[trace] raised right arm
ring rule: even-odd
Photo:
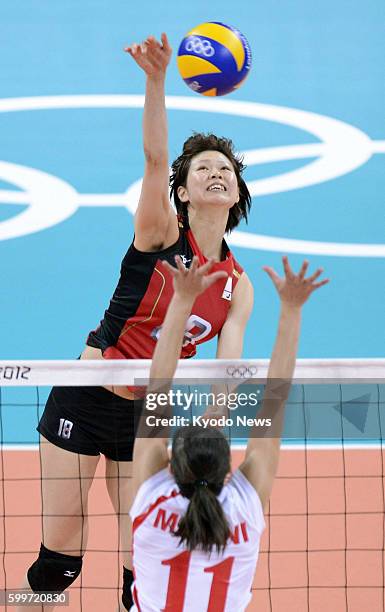
[[[268,502],[278,466],[281,433],[283,427],[284,409],[294,371],[300,333],[301,315],[301,308],[313,291],[327,283],[327,279],[319,282],[315,282],[322,272],[321,268],[308,278],[305,277],[308,264],[306,261],[297,275],[291,270],[287,257],[283,257],[283,262],[285,274],[285,279],[280,278],[273,269],[268,267],[264,268],[274,283],[281,301],[281,310],[276,339],[268,370],[267,381],[261,410],[257,414],[258,419],[271,418],[271,427],[263,431],[259,427],[252,430],[247,446],[245,459],[239,468],[258,492],[263,506]]]
[[[179,233],[177,219],[169,200],[169,177],[167,120],[165,104],[165,82],[167,66],[172,52],[165,34],[161,36],[161,44],[151,35],[140,45],[134,44],[130,46],[126,50],[146,74],[146,83],[145,102],[143,116],[143,143],[145,159],[144,177],[138,206],[135,216],[135,247],[143,251],[151,251],[164,249],[177,241]]]
[[[208,274],[214,261],[210,260],[198,268],[198,257],[194,257],[189,269],[185,268],[178,255],[176,259],[176,268],[172,267],[164,260],[163,265],[173,277],[174,294],[169,305],[159,338],[154,351],[150,372],[150,379],[147,390],[147,397],[155,396],[159,393],[168,393],[171,387],[182,346],[186,322],[191,312],[195,299],[215,282],[226,277],[226,272],[219,271]],[[155,418],[165,418],[166,425],[156,427],[156,431],[149,431],[155,428],[146,426],[146,417],[149,413],[144,409],[137,431],[134,448],[134,491],[136,492],[141,484],[151,476],[168,465],[168,452],[167,452],[169,429],[167,422],[172,413],[170,405],[165,406],[162,404],[157,406],[152,414]]]

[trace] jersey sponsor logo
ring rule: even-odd
[[[66,570],[63,575],[68,577],[72,577],[71,578],[75,576],[76,572],[76,570],[72,571],[70,570]]]
[[[183,264],[185,265],[191,262],[192,261],[191,257],[190,259],[186,258],[187,257],[183,254],[181,254],[180,257],[182,261]]]
[[[57,435],[65,439],[69,439],[70,438],[73,426],[73,422],[70,421],[63,418],[61,418],[59,422],[58,434]]]
[[[233,277],[229,276],[226,283],[224,290],[221,297],[224,299],[231,301],[232,297],[232,278]]]

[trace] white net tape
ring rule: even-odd
[[[90,386],[109,385],[134,385],[135,381],[148,379],[151,360],[63,360],[59,361],[43,360],[2,360],[0,364],[0,386],[15,386],[62,385],[69,386],[86,385]],[[297,359],[294,377],[298,382],[316,380],[343,382],[356,379],[380,382],[385,379],[385,359]],[[180,360],[175,377],[177,379],[187,379],[191,382],[204,379],[217,380],[250,379],[261,380],[266,378],[269,361],[265,359],[257,360],[193,360]]]

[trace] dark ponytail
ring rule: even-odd
[[[190,500],[187,510],[180,522],[175,535],[180,538],[180,543],[191,551],[197,548],[205,552],[211,552],[214,547],[219,552],[225,548],[230,532],[229,526],[217,497],[221,493],[226,475],[230,470],[230,448],[226,439],[219,430],[211,428],[204,429],[198,426],[190,426],[179,429],[174,436],[171,461],[171,468],[177,484],[182,495]]]

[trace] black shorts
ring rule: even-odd
[[[117,461],[131,461],[137,423],[143,400],[130,400],[122,398],[102,387],[54,387],[51,391],[37,429],[45,438],[55,445],[72,452],[88,455],[96,455],[103,454],[110,459]]]

